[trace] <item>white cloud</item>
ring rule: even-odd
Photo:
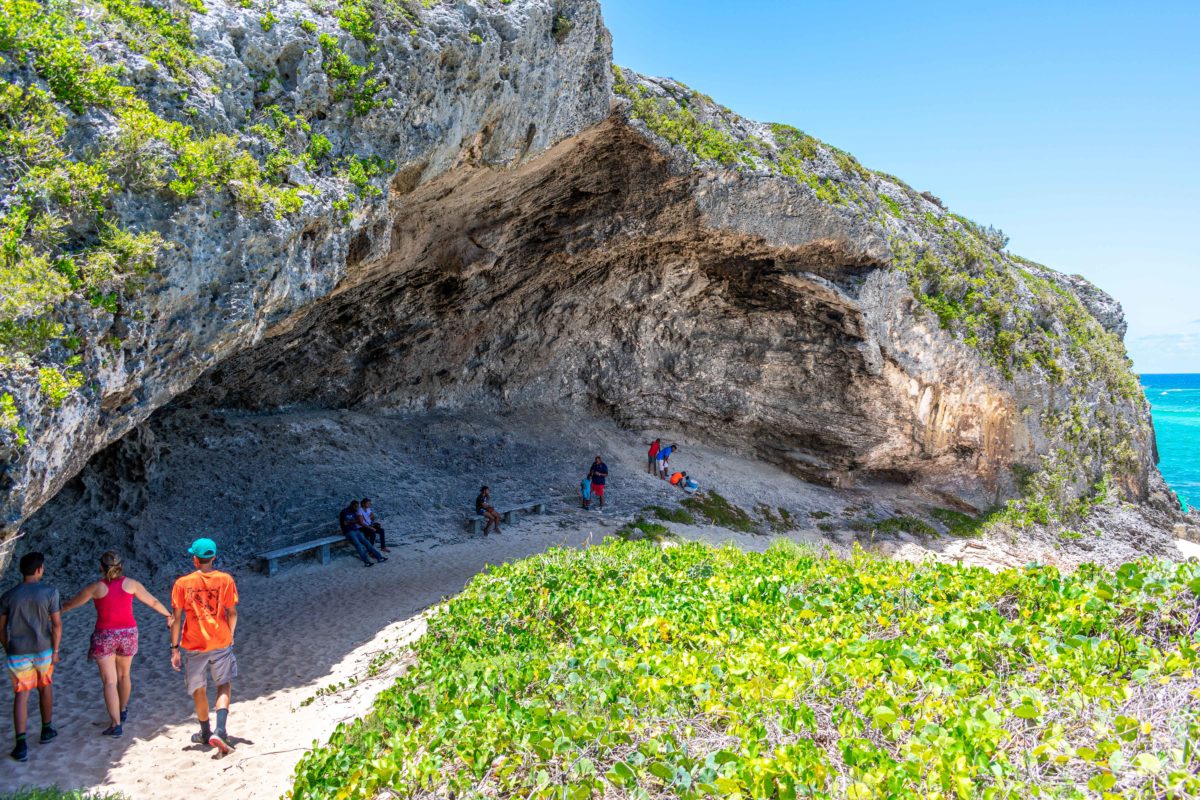
[[[1200,333],[1180,333],[1178,334],[1161,334],[1141,336],[1134,339],[1129,343],[1129,350],[1137,371],[1143,373],[1185,373],[1200,372]]]

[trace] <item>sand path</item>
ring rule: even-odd
[[[134,687],[125,737],[113,741],[98,735],[107,724],[96,671],[85,659],[87,638],[95,619],[89,606],[66,616],[62,659],[56,674],[55,722],[61,734],[51,745],[31,744],[29,761],[22,765],[5,758],[0,766],[0,787],[58,784],[62,788],[93,787],[123,792],[132,800],[153,800],[214,794],[239,800],[280,797],[288,789],[295,762],[316,742],[324,742],[339,722],[362,715],[408,661],[402,656],[388,661],[370,678],[370,664],[380,653],[400,651],[424,631],[425,609],[458,590],[487,565],[522,558],[556,545],[579,546],[616,526],[597,516],[596,525],[564,528],[552,521],[524,521],[500,537],[476,538],[425,549],[394,547],[390,561],[369,570],[343,552],[328,566],[293,560],[273,579],[245,570],[235,571],[242,600],[236,647],[240,670],[228,725],[238,750],[222,760],[188,741],[197,728],[181,676],[170,668],[167,630],[156,615],[143,608],[137,611],[142,626],[140,651],[134,663]],[[6,703],[0,724],[11,731],[10,706]],[[155,587],[158,598],[166,600],[166,587]],[[347,686],[331,693],[317,691],[340,684]]]

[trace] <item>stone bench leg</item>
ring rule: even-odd
[[[534,508],[534,512],[541,515],[546,513],[546,505],[543,503],[538,503]]]
[[[324,544],[319,547],[319,553],[320,563],[323,565],[329,565],[331,562],[331,546],[328,544]]]
[[[503,513],[503,523],[507,524],[511,523],[513,516],[515,512],[510,510]]]
[[[273,559],[263,559],[264,570],[268,577],[273,577],[277,574],[279,569],[278,564],[278,559],[271,558]]]
[[[480,535],[482,530],[483,517],[476,516],[467,520],[467,527],[470,533],[474,535]]]

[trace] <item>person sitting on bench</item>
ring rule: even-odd
[[[375,565],[368,559],[368,554],[375,558],[378,563],[388,560],[365,539],[359,516],[360,501],[354,500],[339,513],[339,521],[342,533],[355,548],[359,557],[367,568]]]
[[[491,504],[490,495],[490,490],[488,486],[482,486],[479,494],[476,499],[476,514],[485,517],[485,523],[483,529],[483,535],[488,535],[489,527],[494,527],[495,533],[501,533],[500,526],[501,516]]]
[[[379,550],[384,553],[391,552],[386,545],[385,532],[382,526],[374,516],[370,498],[363,498],[360,504],[358,514],[361,530],[371,546],[375,544],[376,536],[378,536]]]

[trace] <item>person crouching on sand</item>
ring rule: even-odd
[[[183,671],[187,690],[192,696],[201,732],[192,736],[192,743],[211,745],[223,755],[232,751],[227,732],[227,720],[231,699],[233,679],[238,676],[237,663],[233,651],[234,635],[237,623],[238,592],[233,577],[213,567],[218,548],[211,539],[203,538],[194,541],[189,549],[196,571],[177,579],[172,590],[171,665],[177,671]],[[209,673],[217,687],[215,731],[210,728],[207,686]]]
[[[96,609],[96,622],[87,657],[96,663],[103,686],[104,701],[110,718],[110,726],[101,733],[106,736],[118,737],[123,734],[123,725],[127,718],[131,686],[130,670],[133,656],[138,652],[138,630],[133,611],[133,602],[135,598],[155,610],[171,624],[171,614],[140,582],[124,576],[121,556],[113,551],[107,551],[100,558],[101,579],[87,586],[63,606],[62,612],[66,613],[91,601]]]

